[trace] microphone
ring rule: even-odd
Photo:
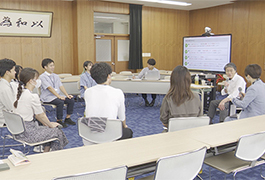
[[[242,100],[243,98],[242,88],[240,87],[238,87],[239,94],[242,96],[238,98],[238,99]]]

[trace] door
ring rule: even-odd
[[[121,72],[122,71],[129,71],[128,67],[129,55],[129,38],[128,36],[114,35],[95,35],[95,62],[105,62],[111,65],[113,71],[117,73]]]

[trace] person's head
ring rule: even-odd
[[[251,80],[251,79],[255,80],[259,78],[260,78],[262,71],[261,67],[257,64],[252,64],[248,65],[245,69],[245,76],[248,82],[252,81]]]
[[[170,88],[166,96],[166,98],[171,98],[176,105],[178,106],[184,103],[185,101],[193,98],[193,94],[190,87],[191,83],[191,76],[189,71],[186,67],[178,65],[173,71],[172,71],[170,79]]]
[[[224,68],[225,72],[228,77],[228,78],[232,79],[236,73],[237,72],[237,68],[235,64],[233,63],[230,63],[226,64]]]
[[[209,27],[205,27],[205,33],[208,33],[206,32],[211,33],[211,28]]]
[[[16,75],[15,69],[16,63],[12,60],[8,59],[4,58],[6,59],[1,59],[0,62],[0,75],[1,77],[6,79],[10,82],[13,79],[15,79],[15,73]]]
[[[22,66],[18,65],[16,65],[15,68],[15,72],[16,72],[15,76],[15,80],[18,81],[19,81],[19,75],[20,73],[23,68]]]
[[[49,58],[46,58],[42,60],[42,65],[41,63],[42,67],[43,69],[44,67],[45,71],[47,71],[49,73],[53,73],[54,72],[55,64],[54,66],[54,61],[53,60]]]
[[[22,93],[22,86],[32,89],[34,89],[34,87],[38,88],[41,84],[41,81],[38,79],[39,75],[38,71],[34,69],[30,68],[25,68],[21,70],[20,74],[19,78],[20,76],[19,87],[18,85],[17,99],[14,103],[14,107],[17,108],[17,104],[20,97]]]
[[[111,76],[112,70],[110,65],[106,63],[102,62],[98,63],[97,63],[93,65],[90,71],[91,75],[91,77],[95,80],[97,84],[102,84],[108,81],[109,85],[111,81]]]
[[[86,61],[83,63],[83,67],[85,71],[90,71],[91,68],[93,64],[91,61]]]
[[[156,63],[155,59],[150,59],[147,61],[147,65],[150,70],[152,70],[154,67]]]

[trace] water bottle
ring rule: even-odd
[[[196,74],[195,79],[195,85],[199,85],[199,78],[198,74]]]

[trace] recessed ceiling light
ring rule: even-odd
[[[163,0],[137,0],[140,1],[151,2],[155,3],[168,4],[173,5],[184,6],[188,6],[193,4],[191,3],[177,1]]]

